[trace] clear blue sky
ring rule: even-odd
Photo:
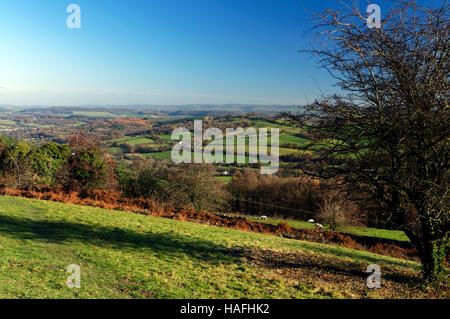
[[[336,6],[336,0],[67,0],[0,0],[0,104],[35,105],[132,104],[246,103],[263,104],[302,104],[318,95],[321,90],[328,92],[332,91],[331,81],[325,71],[318,69],[314,62],[297,51],[307,45],[312,34],[304,34],[311,27],[310,16],[304,9],[320,10]],[[73,2],[81,7],[81,29],[68,29],[66,7]]]

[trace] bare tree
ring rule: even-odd
[[[384,12],[380,28],[368,28],[366,16],[360,9],[356,0],[349,4],[340,2],[340,8],[315,14],[318,45],[308,50],[335,79],[341,93],[316,100],[306,111],[300,114],[283,114],[308,131],[311,137],[310,147],[314,146],[316,157],[302,164],[306,172],[323,178],[336,180],[340,183],[371,196],[394,223],[405,232],[417,249],[422,263],[425,278],[434,281],[445,275],[444,261],[449,251],[449,142],[450,138],[449,103],[449,47],[450,35],[449,6],[445,0],[440,7],[424,7],[413,1],[394,1],[389,12]]]

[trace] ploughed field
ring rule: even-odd
[[[360,250],[220,227],[211,226],[190,222],[85,206],[6,196],[0,196],[0,298],[425,298],[449,298],[449,287],[444,285],[434,288],[423,289],[418,283],[420,265],[414,261],[394,258]],[[368,264],[377,264],[381,267],[382,288],[374,290],[366,288],[366,280],[369,274],[365,272]],[[71,263],[81,266],[81,289],[69,289],[66,284],[67,276],[66,269]]]

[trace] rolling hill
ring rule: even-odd
[[[448,298],[448,288],[444,287],[425,291],[416,286],[420,268],[418,263],[346,248],[283,238],[279,237],[148,216],[127,212],[5,196],[0,196],[0,298],[368,298],[412,298],[429,297]],[[383,280],[381,289],[371,290],[366,287],[367,265],[376,263],[381,266]],[[81,289],[69,289],[66,285],[66,266],[77,263],[81,268]]]

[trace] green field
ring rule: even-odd
[[[171,151],[166,151],[164,152],[158,152],[143,154],[144,157],[151,157],[159,159],[170,159],[171,157]]]
[[[232,180],[232,176],[216,176],[215,178],[224,184],[227,184],[231,182]]]
[[[133,146],[139,144],[154,144],[154,141],[151,139],[144,136],[137,136],[135,137],[126,137],[112,140],[112,142],[124,143],[128,143],[128,144]]]
[[[341,232],[354,234],[364,236],[376,237],[401,241],[409,241],[409,239],[403,231],[393,230],[380,229],[367,227],[345,226],[338,229]],[[244,216],[251,220],[261,222],[273,224],[277,224],[281,222],[286,222],[292,227],[300,229],[311,229],[315,228],[314,223],[309,223],[305,221],[294,220],[277,218],[269,218],[266,220],[260,220],[259,217],[251,216]],[[327,228],[327,226],[324,227]]]
[[[151,157],[159,159],[170,159],[172,151],[165,151],[163,152],[156,152],[143,154],[143,156],[147,158]],[[234,161],[235,163],[242,162],[249,163],[249,156],[241,156],[235,155],[234,157]],[[194,152],[191,152],[191,157],[193,163],[194,160]],[[223,158],[225,163],[225,150],[224,152],[224,156]]]
[[[281,130],[279,141],[280,142],[279,155],[285,155],[293,153],[299,153],[298,149],[283,147],[284,144],[289,143],[295,144],[299,146],[306,144],[308,140],[305,139],[296,135],[301,131],[297,128],[292,128],[281,123],[277,125],[268,121],[260,119],[252,119],[251,122],[252,127],[257,128],[268,128],[277,127]],[[153,140],[145,136],[137,136],[133,137],[127,136],[120,138],[111,140],[107,142],[127,143],[133,146],[139,144],[156,145]],[[163,152],[155,152],[143,154],[144,157],[152,157],[160,159],[170,159],[170,151],[165,151]],[[244,138],[234,139],[234,145],[236,150],[237,145],[245,144],[245,151],[249,152],[249,137]],[[171,140],[171,134],[161,134],[160,139],[164,141],[164,146],[170,146],[175,142]],[[105,148],[113,153],[124,153],[124,149],[113,147]],[[223,140],[223,148],[224,154],[226,149],[226,139],[224,135]],[[270,131],[269,129],[268,144],[268,149],[270,152]],[[244,162],[249,164],[249,157],[245,156]],[[218,144],[218,141],[212,141],[210,145]],[[234,122],[230,122],[230,127],[232,127]],[[238,121],[239,117],[233,120]],[[237,157],[235,157],[235,162],[237,162]]]
[[[408,282],[418,277],[419,263],[387,257],[366,252],[339,247],[288,239],[280,237],[147,216],[132,213],[58,203],[1,196],[0,203],[0,298],[337,298],[420,297],[422,293],[413,289]],[[365,285],[365,268],[372,263],[380,264],[386,276],[385,289],[369,290]],[[70,263],[81,266],[81,289],[69,289],[65,283],[68,276],[65,269]]]
[[[0,126],[8,126],[6,127],[12,126],[16,126],[17,124],[16,122],[11,120],[5,119],[0,119]]]
[[[107,112],[99,112],[91,111],[87,110],[89,111],[73,111],[71,116],[81,117],[92,118],[114,118],[119,117],[119,115],[115,113]]]
[[[109,148],[105,148],[111,153],[120,153],[124,151],[124,149],[120,147],[107,147]]]

